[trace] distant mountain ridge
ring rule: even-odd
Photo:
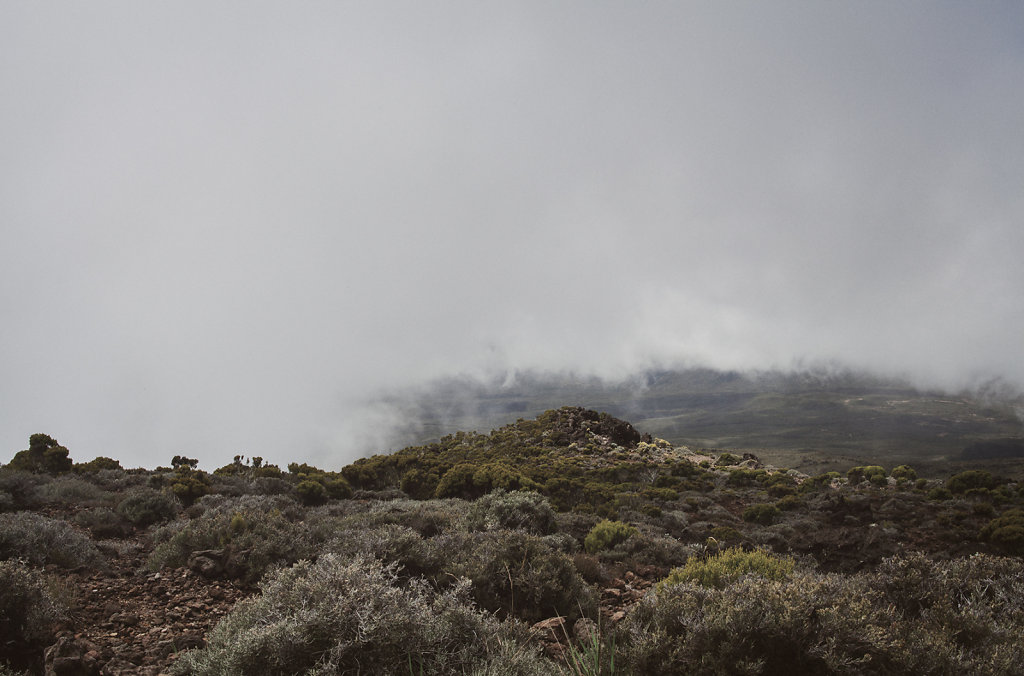
[[[549,409],[571,404],[599,410],[633,422],[653,434],[678,445],[788,454],[789,466],[800,466],[799,458],[834,459],[847,466],[853,460],[889,463],[951,460],[978,457],[964,451],[975,444],[1024,438],[1024,427],[1016,411],[1024,409],[1020,394],[1000,388],[956,394],[919,390],[906,381],[841,370],[773,371],[746,373],[705,369],[649,371],[616,384],[590,377],[525,373],[490,382],[468,379],[445,379],[391,401],[405,411],[412,430],[407,443],[423,443],[457,430],[489,431],[520,418],[531,418]]]

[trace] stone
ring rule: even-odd
[[[99,676],[100,666],[95,657],[96,651],[93,645],[82,639],[78,639],[68,636],[62,636],[44,652],[44,676]]]

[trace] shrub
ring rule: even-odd
[[[779,510],[793,510],[802,507],[804,503],[797,495],[786,495],[778,500],[775,504]]]
[[[886,472],[883,467],[874,465],[851,468],[847,474],[850,485],[856,485],[866,480],[875,485],[885,485]]]
[[[994,489],[998,485],[998,481],[990,472],[982,470],[968,470],[950,477],[946,482],[946,487],[952,494],[961,494],[965,493],[971,489]]]
[[[171,520],[177,516],[181,509],[181,504],[174,495],[148,488],[142,488],[131,493],[118,504],[117,511],[135,526],[143,528],[152,524]]]
[[[936,487],[927,492],[927,498],[930,500],[939,501],[948,500],[953,497],[952,493],[946,487]]]
[[[123,538],[130,534],[132,529],[131,525],[122,515],[107,507],[101,507],[81,511],[74,515],[74,522],[78,525],[89,530],[92,535],[101,538]]]
[[[1024,654],[1019,638],[1024,629],[1024,564],[1019,559],[979,555],[946,561],[934,561],[920,553],[884,560],[870,577],[871,585],[883,593],[879,604],[895,608],[906,626],[897,625],[892,633],[899,635],[899,630],[912,641],[901,660],[908,664],[907,673],[1018,673]]]
[[[861,673],[855,661],[873,649],[872,643],[855,641],[872,635],[860,630],[849,646],[839,637],[832,646],[820,625],[833,624],[836,617],[848,612],[863,615],[862,597],[845,588],[843,578],[808,577],[800,578],[800,583],[754,577],[742,578],[723,588],[709,587],[690,582],[661,586],[642,600],[616,631],[618,651],[632,674],[787,674]],[[877,612],[862,620],[870,629],[889,620]]]
[[[310,480],[305,480],[298,483],[295,488],[296,493],[303,504],[310,505],[319,505],[324,504],[327,500],[327,490],[321,483]]]
[[[0,470],[0,496],[9,496],[0,507],[5,511],[31,508],[39,503],[39,490],[41,485],[45,483],[46,479],[35,474],[21,470],[15,470],[5,467]]]
[[[436,492],[440,477],[435,469],[426,469],[414,468],[403,474],[400,481],[400,489],[410,496],[416,499],[427,499],[433,496]]]
[[[197,500],[210,492],[210,482],[205,472],[193,469],[189,463],[194,463],[198,461],[175,455],[175,461],[177,461],[175,473],[170,483],[170,489],[184,506],[190,506]]]
[[[917,481],[917,473],[913,468],[907,465],[900,465],[892,469],[891,476],[898,481]]]
[[[441,580],[445,577],[442,568],[444,561],[451,559],[433,543],[425,539],[413,529],[395,524],[388,524],[372,527],[360,527],[338,530],[332,539],[324,545],[322,552],[348,556],[360,555],[373,558],[383,563],[396,565],[395,573],[403,578],[420,577]]]
[[[737,469],[729,470],[729,475],[726,481],[726,485],[731,486],[741,487],[754,485],[760,477],[764,476],[764,470],[752,470],[739,468]]]
[[[289,565],[311,554],[313,542],[307,524],[291,522],[280,510],[260,504],[259,500],[238,500],[206,511],[200,516],[185,523],[175,522],[162,527],[153,535],[157,544],[146,563],[150,570],[184,566],[193,552],[214,549],[224,550],[225,558],[236,562],[233,571],[227,571],[228,575],[250,582],[257,581],[270,567]]]
[[[643,566],[655,566],[659,568],[666,569],[683,563],[692,552],[691,548],[674,538],[638,533],[622,542],[612,549],[602,552],[601,556],[604,560],[613,561],[621,561],[632,568]]]
[[[91,540],[85,535],[75,529],[66,521],[50,518],[31,512],[18,512],[5,516],[0,522],[0,559],[20,558],[39,565],[52,564],[69,569],[85,566],[96,568],[105,568],[105,560]]]
[[[358,527],[367,528],[390,524],[396,524],[410,528],[426,538],[451,529],[465,520],[466,503],[461,500],[436,500],[418,501],[405,498],[372,502],[361,511],[345,517],[339,527],[354,528]]]
[[[645,597],[618,627],[615,635],[621,659],[629,673],[657,674],[698,673],[828,674],[837,673],[1018,673],[1024,651],[1018,639],[1024,629],[1024,566],[1019,560],[982,556],[937,563],[919,554],[883,560],[876,571],[849,575],[798,573],[776,580],[747,576],[720,587],[707,587],[689,580],[661,586]]]
[[[123,470],[122,466],[117,460],[102,456],[99,456],[88,462],[84,463],[77,463],[73,465],[73,470],[77,473],[85,473],[94,474],[104,470]]]
[[[613,521],[605,519],[595,525],[587,535],[584,541],[584,547],[588,553],[594,553],[612,548],[638,532],[636,528],[628,524],[617,521]]]
[[[829,472],[807,478],[799,484],[798,492],[803,494],[820,491],[830,487],[833,481],[840,478],[839,472]]]
[[[449,533],[430,540],[431,544],[441,556],[449,557],[444,573],[445,578],[466,577],[473,582],[472,593],[478,605],[507,617],[514,616],[529,622],[535,622],[561,614],[571,619],[593,612],[596,606],[593,594],[580,577],[568,555],[554,549],[540,537],[513,531],[463,534]]]
[[[520,530],[539,535],[551,534],[558,529],[554,511],[546,498],[535,492],[518,491],[510,492],[500,489],[482,497],[470,506],[466,519],[469,530]]]
[[[301,562],[264,582],[261,596],[242,601],[212,630],[207,647],[182,653],[171,669],[177,674],[265,673],[270,674],[332,674],[339,673],[414,674],[499,673],[512,675],[555,674],[555,669],[527,647],[524,632],[514,624],[502,623],[475,610],[468,598],[468,586],[463,581],[440,593],[416,579],[400,586],[393,568],[360,556],[349,560],[329,553],[315,563]]]
[[[451,497],[469,499],[475,499],[498,488],[510,491],[525,490],[537,490],[539,486],[510,465],[499,462],[481,464],[461,463],[454,466],[443,475],[437,485],[435,496],[439,498]]]
[[[54,639],[54,625],[65,617],[65,611],[52,596],[44,576],[20,561],[0,561],[0,643],[0,664],[5,661],[19,669],[30,668],[38,669],[42,664],[42,652]]]
[[[740,464],[741,458],[727,452],[723,452],[718,458],[716,464],[718,466],[734,466]]]
[[[748,506],[742,513],[742,520],[767,526],[771,524],[779,513],[779,509],[775,505],[762,503]]]
[[[743,539],[743,535],[736,529],[730,526],[716,526],[710,529],[710,537],[719,542],[738,542]]]
[[[989,522],[982,530],[980,534],[981,538],[988,541],[1001,550],[1011,554],[1024,554],[1024,509],[1009,509],[999,517]]]
[[[706,558],[691,557],[683,567],[672,570],[667,578],[658,583],[659,589],[684,582],[693,582],[706,587],[722,587],[735,581],[744,576],[751,575],[771,580],[782,580],[788,578],[794,568],[794,561],[788,557],[781,557],[762,550],[758,550],[747,552],[739,548],[729,548]]]
[[[112,495],[90,482],[71,475],[55,479],[43,485],[38,492],[38,496],[44,503],[66,506],[76,505],[91,506],[99,506],[110,501]]]

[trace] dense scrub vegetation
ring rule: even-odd
[[[169,467],[128,471],[108,457],[75,464],[66,448],[47,435],[38,435],[0,471],[0,625],[0,665],[41,674],[41,655],[59,623],[74,623],[76,599],[63,606],[56,581],[63,570],[100,570],[128,538],[146,551],[144,575],[186,569],[204,577],[233,580],[253,591],[207,637],[207,645],[179,653],[173,669],[178,674],[280,673],[511,674],[604,673],[1014,673],[1023,656],[1017,641],[1024,623],[1024,495],[1019,484],[974,468],[941,480],[919,479],[912,467],[865,465],[814,476],[762,464],[755,456],[673,447],[607,415],[566,407],[486,434],[458,433],[427,445],[363,459],[335,472],[293,462],[286,469],[241,457],[211,473],[198,469],[198,460],[175,455]],[[554,618],[562,629],[545,635],[529,626]]]

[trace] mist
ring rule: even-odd
[[[1024,108],[1024,9],[1017,3],[542,3],[242,3],[33,2],[0,4],[0,320],[0,458],[10,458],[37,431],[55,436],[80,462],[102,454],[151,468],[183,453],[214,467],[239,454],[336,467],[388,447],[406,421],[386,397],[450,377],[489,379],[516,371],[571,373],[616,381],[650,368],[793,369],[822,362],[904,377],[926,387],[1024,386],[1024,143],[1019,114]]]

